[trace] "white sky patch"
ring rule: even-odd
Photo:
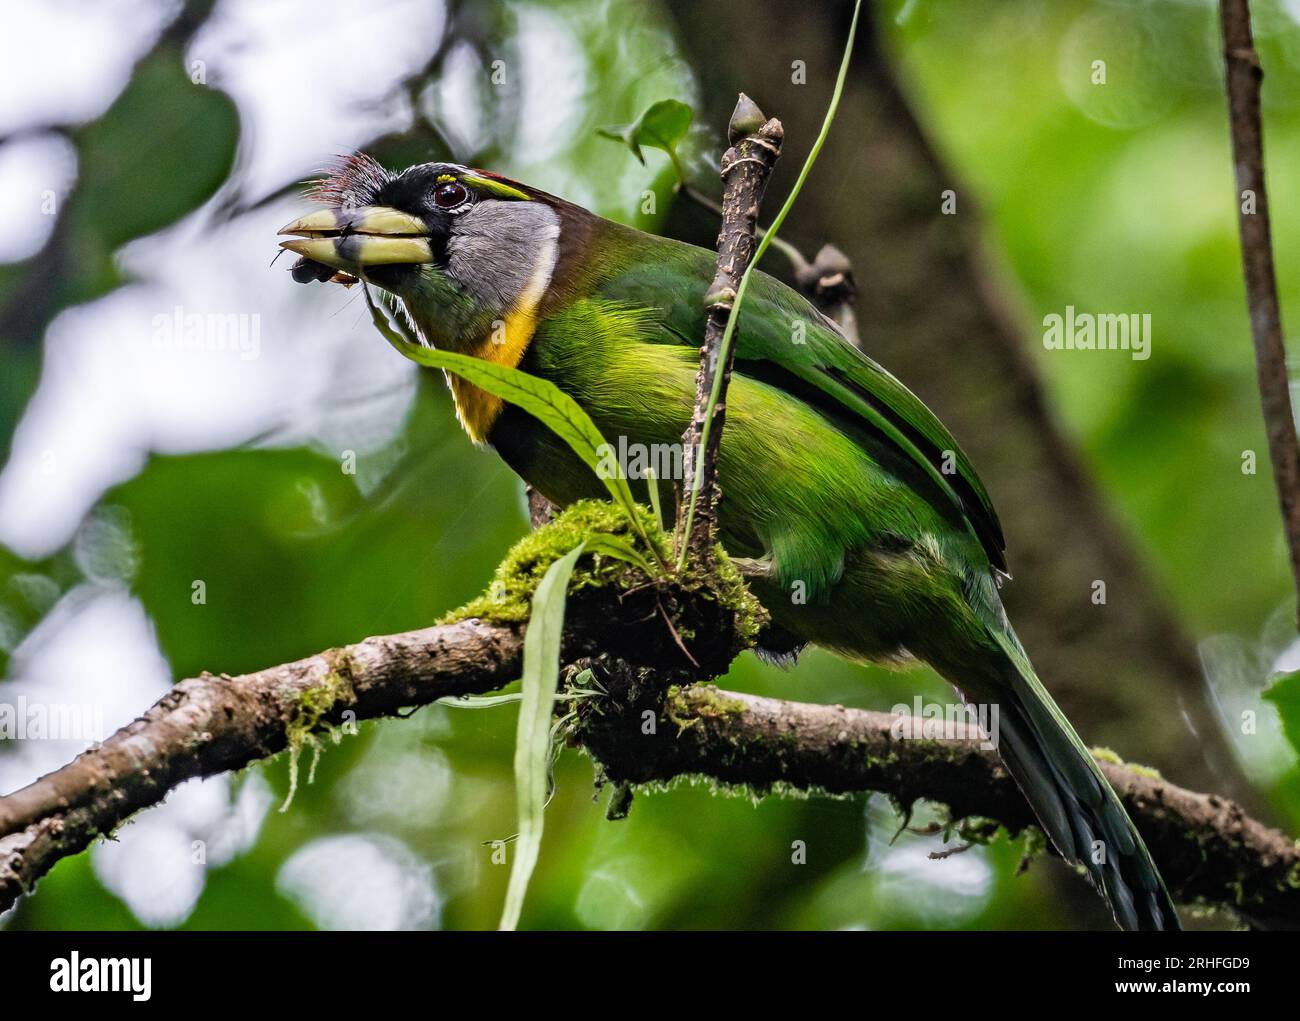
[[[1229,634],[1212,635],[1197,644],[1211,703],[1219,716],[1222,727],[1246,773],[1263,787],[1274,783],[1295,766],[1297,757],[1282,728],[1277,706],[1262,697],[1276,676],[1300,669],[1300,640],[1294,639],[1293,614],[1285,605],[1275,609],[1258,637]]]
[[[487,143],[489,135],[483,116],[486,108],[485,90],[490,86],[489,70],[484,68],[473,48],[467,43],[459,43],[452,48],[444,61],[442,74],[425,88],[419,99],[423,112],[446,137],[448,143],[457,154],[475,151]]]
[[[203,211],[124,250],[124,266],[145,282],[121,288],[99,300],[61,312],[47,331],[41,382],[16,431],[11,458],[0,474],[0,542],[33,559],[60,549],[105,490],[137,474],[150,451],[177,453],[224,448],[264,435],[274,444],[313,442],[362,454],[377,449],[395,435],[415,393],[417,367],[392,353],[374,331],[357,289],[291,282],[288,257],[271,267],[276,230],[300,212],[302,204],[290,199],[224,224],[211,224]]]
[[[519,136],[512,144],[516,155],[532,164],[544,163],[568,148],[581,121],[587,79],[585,54],[570,28],[556,14],[538,7],[522,6],[517,11],[522,63],[521,75],[523,86]]]
[[[128,723],[170,688],[171,672],[157,644],[154,628],[139,602],[120,584],[85,584],[68,591],[15,651],[11,665],[12,680],[0,681],[0,704],[18,705],[20,696],[43,705],[94,705],[101,716],[106,735]],[[95,844],[91,859],[102,882],[146,925],[160,927],[181,924],[193,909],[204,887],[207,867],[224,864],[253,845],[273,796],[261,775],[249,773],[232,802],[229,776],[187,782],[172,792],[165,803],[135,817],[117,833],[117,840]],[[73,759],[90,741],[27,739],[14,742],[0,757],[0,794],[11,792]],[[203,854],[196,860],[195,841],[203,842]]]
[[[265,435],[271,444],[312,443],[327,450],[373,452],[393,438],[415,393],[416,369],[378,343],[356,289],[293,284],[288,278],[289,256],[270,269],[278,227],[302,213],[303,201],[293,198],[216,226],[203,208],[178,224],[126,247],[120,259],[137,282],[59,315],[47,329],[41,381],[16,430],[11,457],[0,472],[0,542],[30,558],[60,549],[105,490],[140,472],[150,452],[181,453],[224,448]],[[443,4],[417,0],[383,0],[351,11],[345,27],[308,0],[224,0],[192,45],[186,60],[202,59],[208,85],[230,91],[241,109],[243,159],[233,178],[246,197],[256,197],[315,172],[330,156],[409,120],[409,110],[378,116],[375,108],[403,77],[423,64],[445,28]],[[57,117],[94,116],[106,107],[162,21],[168,3],[128,0],[101,13],[81,3],[23,4],[18,34],[96,56],[82,76],[93,83],[103,103]],[[0,103],[19,101],[30,121],[52,113],[31,101],[34,91],[60,88],[61,57],[0,93]],[[21,229],[1,243],[25,252],[44,237]],[[0,39],[0,84],[15,71],[3,59],[12,38]],[[21,186],[0,189],[1,201],[25,202]],[[220,336],[229,322],[240,338],[234,347]],[[77,25],[63,21],[75,7]]]
[[[88,3],[83,0],[5,0],[3,30],[0,34],[0,135],[41,125],[78,123],[97,117],[107,109],[126,84],[135,62],[148,51],[178,5],[177,0],[116,0],[112,3]]]
[[[123,901],[144,925],[154,928],[172,927],[181,924],[194,909],[205,886],[206,869],[192,862],[189,835],[184,828],[165,818],[151,814],[121,828],[113,841],[97,844],[91,852],[96,874],[105,887]]]
[[[438,749],[417,747],[413,742],[399,740],[375,744],[358,765],[349,770],[334,792],[346,818],[357,825],[393,828],[428,825],[429,820],[438,820],[440,826],[452,825],[471,810],[465,799],[451,797],[456,780],[444,753]]]
[[[338,12],[316,0],[223,0],[186,52],[187,66],[202,60],[208,84],[230,94],[239,107],[245,159],[240,186],[247,197],[257,198],[305,175],[313,175],[329,157],[350,152],[368,139],[409,125],[410,111],[403,97],[389,98],[396,83],[424,66],[445,29],[445,5],[433,0],[378,0],[365,4],[350,4]]]
[[[898,834],[899,817],[883,798],[875,795],[867,801],[868,854],[863,863],[863,881],[870,884],[872,909],[882,917],[908,918],[927,928],[953,928],[978,915],[990,902],[995,878],[984,848],[975,847],[940,860],[929,859],[929,852],[953,848],[936,836],[921,836],[911,833]],[[939,816],[937,810],[927,803],[918,804],[911,825],[919,828]]]
[[[108,734],[127,723],[165,691],[170,683],[170,671],[158,648],[153,627],[139,602],[120,586],[86,584],[68,591],[14,652],[10,667],[10,680],[0,681],[0,701],[13,705],[22,694],[31,702],[72,705],[95,704]],[[70,761],[92,742],[88,740],[20,740],[0,758],[0,793],[7,793]]]
[[[106,888],[120,898],[143,924],[157,928],[180,926],[190,915],[204,890],[208,868],[223,865],[252,846],[274,798],[268,784],[259,773],[249,772],[232,802],[229,776],[190,780],[172,792],[165,803],[135,817],[117,832],[115,840],[98,842],[91,851],[95,871]]]
[[[35,254],[43,247],[54,227],[56,215],[75,180],[77,163],[75,148],[61,134],[45,133],[22,137],[0,147],[0,223],[5,227],[0,233],[0,263],[19,261]]]
[[[938,861],[928,858],[934,846],[924,841],[891,848],[875,863],[872,878],[874,901],[878,909],[918,919],[930,927],[954,927],[979,914],[988,904],[993,889],[993,875],[984,850],[977,847]]]
[[[276,879],[277,890],[296,904],[320,930],[350,931],[424,930],[438,926],[440,907],[431,868],[395,838],[378,834],[351,834],[315,839],[296,851],[282,867]]]

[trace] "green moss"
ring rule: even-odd
[[[753,647],[762,628],[768,623],[768,614],[746,585],[740,571],[719,544],[716,548],[717,564],[712,581],[712,587],[721,605],[734,613],[738,636],[746,647]]]
[[[622,537],[640,551],[641,546],[624,511],[607,501],[586,500],[573,504],[557,515],[551,522],[520,539],[499,565],[486,591],[463,606],[445,615],[438,623],[443,624],[474,618],[501,624],[525,623],[530,618],[532,594],[550,566],[592,534],[601,533]],[[625,583],[640,575],[631,565],[614,557],[595,553],[581,559],[574,572],[568,591]],[[647,533],[659,546],[661,553],[667,556],[667,540],[655,523],[651,511],[638,507]]]
[[[289,756],[289,790],[279,812],[285,812],[290,807],[297,789],[300,754],[304,746],[310,745],[313,753],[312,763],[308,773],[308,783],[312,783],[322,747],[314,731],[321,726],[324,718],[342,702],[350,703],[356,699],[352,686],[350,665],[343,659],[338,659],[323,682],[304,691],[297,699],[297,708],[293,718],[286,724],[285,733]],[[325,723],[332,742],[337,743],[340,738],[339,730]]]
[[[609,534],[625,540],[641,553],[645,550],[622,509],[607,501],[586,500],[575,503],[558,514],[551,522],[519,540],[504,557],[485,592],[440,619],[440,625],[475,618],[498,624],[525,624],[530,616],[532,594],[550,566],[592,534]],[[746,586],[741,573],[718,546],[716,568],[707,576],[690,572],[675,580],[685,592],[710,591],[722,607],[733,612],[738,637],[745,647],[752,646],[767,620],[767,613]],[[646,581],[639,571],[625,561],[599,552],[581,558],[569,586],[570,593],[612,585],[626,587]],[[670,539],[659,527],[650,508],[637,507],[643,527],[665,560],[670,559]],[[679,636],[688,643],[694,636],[689,628],[679,627]]]
[[[1025,862],[1032,858],[1047,852],[1048,848],[1048,841],[1045,833],[1039,826],[1028,826],[1023,832],[1024,838],[1024,858]]]
[[[1095,759],[1125,768],[1138,775],[1156,780],[1162,780],[1163,778],[1160,772],[1154,768],[1139,764],[1125,761],[1111,749],[1104,747],[1096,747],[1091,749],[1091,753]]]
[[[949,827],[954,828],[960,839],[969,844],[987,846],[993,844],[999,837],[1008,836],[1006,829],[996,820],[978,816],[969,816],[955,822],[949,822]]]
[[[678,728],[679,734],[704,719],[713,719],[742,714],[747,710],[744,701],[723,696],[715,686],[710,684],[694,684],[689,686],[672,685],[665,694],[664,713]]]

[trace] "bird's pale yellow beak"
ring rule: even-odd
[[[293,239],[280,242],[281,247],[324,265],[350,271],[381,265],[429,263],[433,258],[427,225],[419,218],[389,207],[365,206],[319,210],[292,222],[278,232],[282,235],[299,235]]]

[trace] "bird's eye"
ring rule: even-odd
[[[447,182],[438,186],[433,193],[434,204],[439,208],[445,210],[453,210],[465,204],[469,198],[469,193],[465,186],[457,182]]]

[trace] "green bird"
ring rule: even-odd
[[[1085,869],[1123,929],[1178,929],[1176,909],[1139,833],[1079,737],[1042,685],[1004,612],[998,591],[1006,570],[1002,529],[985,488],[954,438],[929,409],[891,374],[856,348],[804,297],[770,276],[756,272],[738,321],[726,427],[719,458],[721,542],[745,566],[753,591],[772,616],[759,651],[788,661],[810,642],[855,661],[895,664],[921,659],[954,684],[966,701],[996,709],[999,753],[1061,856]],[[430,162],[394,174],[363,154],[347,158],[313,192],[327,206],[285,227],[283,247],[300,254],[295,280],[364,277],[393,294],[422,343],[511,366],[551,381],[578,401],[613,447],[655,450],[679,443],[691,413],[714,252],[609,222],[570,202],[501,176],[452,164]],[[556,435],[530,415],[453,376],[449,380],[459,420],[473,441],[493,447],[516,473],[558,506],[606,494],[600,479]]]

